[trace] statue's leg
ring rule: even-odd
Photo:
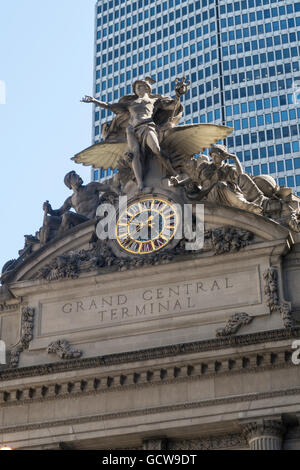
[[[44,223],[42,228],[41,231],[40,240],[42,244],[45,244],[53,238],[53,232],[54,232],[58,231],[62,221],[62,218],[58,216],[46,216],[44,219]]]
[[[242,193],[238,192],[235,192],[228,188],[226,188],[226,197],[231,205],[238,208],[251,212],[258,214],[262,214],[262,207],[261,207],[257,204],[253,202],[248,202],[245,198]]]
[[[161,150],[157,134],[156,135],[155,131],[150,130],[147,136],[146,142],[147,144],[154,154],[160,161],[164,167],[167,171],[169,175],[173,176],[177,176],[177,172],[175,171],[170,162],[167,155]]]
[[[239,176],[239,178],[238,183],[239,187],[247,200],[247,201],[252,202],[254,202],[260,205],[266,200],[265,196],[255,183],[250,177],[250,176],[245,173],[244,173]]]
[[[88,218],[83,216],[82,215],[71,212],[66,212],[62,217],[62,221],[61,225],[59,229],[59,235],[63,234],[65,232],[71,228],[84,222],[88,220]]]
[[[208,196],[208,200],[212,202],[216,202],[241,209],[258,214],[262,214],[262,208],[258,205],[254,203],[250,202],[246,200],[241,192],[237,191],[236,192],[229,188],[225,182],[218,182],[213,188],[210,192]]]
[[[133,154],[132,167],[138,186],[139,190],[143,189],[144,184],[143,183],[143,172],[141,160],[141,152],[140,145],[137,139],[134,134],[134,133],[127,129],[127,140],[129,148],[129,151]]]

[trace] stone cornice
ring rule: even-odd
[[[114,392],[127,392],[131,390],[141,389],[171,385],[175,386],[179,383],[211,379],[217,376],[234,376],[238,374],[255,373],[278,369],[296,367],[292,363],[289,356],[283,351],[277,354],[269,351],[265,356],[256,353],[247,355],[241,353],[239,358],[225,357],[220,361],[216,360],[192,362],[194,364],[178,364],[162,367],[145,367],[143,371],[139,368],[132,371],[110,372],[75,378],[68,380],[64,379],[44,380],[43,384],[28,384],[17,387],[8,387],[0,390],[0,407],[12,407],[34,403],[40,403],[48,401],[79,398],[83,396],[88,396]]]
[[[107,366],[152,360],[169,357],[183,356],[188,354],[213,351],[224,349],[232,348],[277,341],[291,339],[300,337],[300,327],[292,329],[287,329],[273,330],[237,336],[223,337],[203,341],[163,346],[150,349],[120,353],[110,355],[91,358],[77,359],[67,361],[15,369],[12,370],[0,367],[0,381],[13,379],[48,375],[67,371],[84,370],[96,367]]]
[[[167,405],[143,409],[141,409],[96,415],[92,415],[66,419],[59,420],[38,422],[30,424],[12,426],[4,427],[0,427],[0,433],[11,433],[29,431],[54,427],[78,425],[88,423],[106,421],[117,419],[129,418],[149,415],[160,414],[171,412],[178,412],[184,410],[191,410],[213,406],[226,405],[245,402],[249,401],[250,402],[261,400],[270,399],[278,397],[287,396],[300,395],[300,387],[287,390],[276,390],[271,392],[253,393],[235,396],[205,400],[194,402],[188,402],[172,405]]]

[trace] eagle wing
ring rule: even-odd
[[[94,168],[113,169],[117,168],[117,163],[119,159],[125,152],[128,146],[126,141],[122,142],[101,142],[89,147],[81,152],[75,155],[72,160],[85,166],[93,166]]]
[[[225,126],[210,124],[194,124],[192,125],[179,126],[168,130],[166,135],[162,142],[162,146],[170,157],[175,167],[183,165],[185,160],[189,159],[194,155],[202,152],[204,149],[209,148],[215,143],[227,137],[233,130],[232,128]],[[94,168],[113,169],[117,168],[118,159],[127,151],[128,146],[126,141],[120,142],[104,142],[98,143],[90,147],[75,155],[72,159],[75,163],[80,163],[86,166],[93,166]]]
[[[185,160],[190,159],[193,155],[198,154],[204,151],[204,149],[209,148],[218,141],[224,139],[232,133],[233,129],[226,126],[211,124],[194,124],[190,125],[185,125],[176,127],[167,131],[167,134],[162,143],[162,146],[170,157],[174,167],[177,167],[183,165]]]

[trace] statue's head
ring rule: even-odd
[[[229,154],[227,150],[226,146],[219,144],[215,144],[211,149],[210,153],[213,163],[218,164],[222,164],[225,159],[226,161],[229,157]]]
[[[78,190],[81,185],[83,184],[83,180],[81,178],[75,171],[70,171],[72,172],[67,173],[64,179],[64,182],[65,184],[69,189]]]
[[[133,83],[133,91],[136,96],[141,98],[145,96],[145,94],[151,95],[152,91],[152,84],[155,83],[155,80],[154,80],[149,77],[148,77],[144,80],[138,80]]]

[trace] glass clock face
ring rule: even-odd
[[[141,255],[155,252],[163,248],[173,239],[178,226],[179,218],[175,205],[167,200],[161,198],[145,197],[128,205],[127,209],[121,213],[117,222],[116,231],[117,242],[122,248],[128,252]]]

